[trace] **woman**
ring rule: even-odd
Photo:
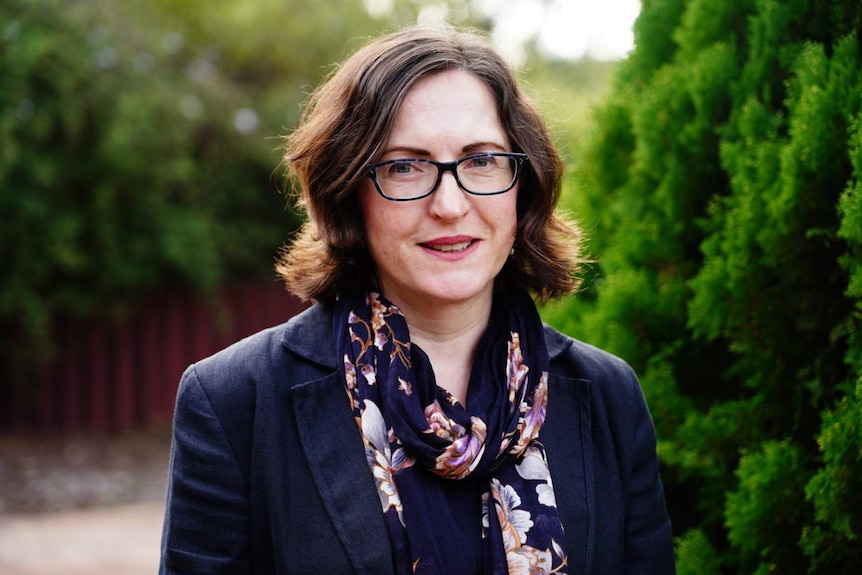
[[[292,292],[318,303],[286,324],[264,331],[188,368],[178,392],[161,573],[670,573],[674,570],[670,527],[658,472],[653,425],[633,371],[621,360],[542,325],[529,292],[542,300],[574,291],[573,269],[578,262],[576,229],[555,214],[563,167],[542,118],[520,92],[511,70],[485,40],[470,33],[412,28],[381,38],[353,55],[316,91],[286,148],[287,165],[297,181],[308,221],[277,267]]]

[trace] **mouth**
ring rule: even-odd
[[[470,247],[476,240],[470,240],[449,244],[432,244],[426,243],[421,245],[424,247],[436,251],[446,253],[455,253],[464,251]]]

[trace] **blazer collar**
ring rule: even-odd
[[[543,323],[546,345],[549,355],[551,363],[570,349],[573,344],[573,340],[557,331],[548,325]]]
[[[283,332],[281,345],[286,349],[325,368],[336,369],[338,364],[332,325],[332,305],[325,303],[317,303],[288,321]]]

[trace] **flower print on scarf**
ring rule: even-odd
[[[397,388],[398,390],[404,393],[408,396],[412,396],[412,386],[411,382],[406,380],[402,378],[398,378],[399,384]]]
[[[519,508],[522,500],[514,488],[508,485],[504,485],[496,479],[492,479],[490,492],[482,495],[483,528],[483,538],[490,525],[490,508],[489,501],[493,500],[497,520],[501,530],[507,566],[508,575],[546,575],[554,573],[563,573],[567,563],[563,549],[551,538],[552,549],[542,549],[527,545],[528,535],[534,524],[529,512]],[[560,564],[554,568],[555,553],[560,560]]]
[[[348,390],[353,390],[356,386],[356,372],[354,364],[350,360],[349,356],[345,354],[344,359],[344,368],[346,385]]]
[[[495,297],[493,317],[506,318],[486,332],[476,357],[489,358],[484,370],[474,370],[470,383],[479,399],[471,410],[437,386],[425,354],[411,355],[411,344],[406,319],[397,307],[378,294],[355,292],[337,300],[334,318],[339,357],[343,356],[345,385],[365,449],[366,459],[377,489],[397,572],[401,575],[457,572],[464,547],[457,534],[450,534],[453,511],[443,492],[445,482],[430,482],[422,475],[429,472],[452,480],[471,476],[482,483],[482,572],[504,571],[534,575],[564,574],[567,567],[567,557],[560,544],[564,538],[539,432],[547,411],[548,357],[543,338],[541,321],[527,292],[502,293]]]
[[[376,381],[376,368],[373,363],[368,363],[366,358],[372,346],[382,351],[387,345],[392,344],[391,361],[399,361],[408,369],[410,368],[409,351],[410,343],[399,341],[395,336],[391,327],[385,319],[390,316],[403,316],[400,310],[394,305],[386,307],[380,300],[380,295],[374,292],[370,292],[367,297],[366,302],[371,311],[370,321],[365,321],[352,310],[348,315],[349,334],[351,342],[360,345],[360,350],[356,354],[354,363],[366,377],[370,377],[369,384],[374,385]],[[365,338],[357,332],[360,328],[365,334]],[[368,359],[373,362],[373,358]]]
[[[426,432],[433,433],[442,439],[449,441],[453,441],[464,436],[466,431],[465,428],[447,416],[438,400],[435,399],[433,403],[427,406],[424,411],[425,418],[428,422],[429,428]]]
[[[465,435],[451,442],[437,458],[434,473],[450,479],[461,479],[470,474],[477,465],[481,462],[484,452],[487,435],[487,427],[484,421],[475,416],[471,416],[471,430],[469,435]]]
[[[402,524],[403,517],[401,500],[394,479],[395,473],[414,464],[403,448],[398,447],[393,454],[390,445],[390,432],[386,429],[386,425],[380,410],[373,401],[365,399],[361,419],[362,438],[365,444],[366,457],[376,484],[378,493],[384,513],[391,508],[395,509]]]
[[[360,368],[362,374],[365,378],[368,384],[372,386],[376,384],[376,372],[372,365],[367,364],[363,364]]]
[[[528,446],[538,435],[539,431],[545,420],[546,416],[548,377],[547,372],[543,372],[533,394],[532,403],[528,409],[525,405],[522,410],[522,416],[518,423],[519,436],[516,445],[511,449],[510,453],[517,455],[524,453]]]
[[[521,389],[526,379],[529,370],[528,366],[523,363],[523,359],[520,347],[520,335],[516,332],[510,332],[511,338],[508,344],[508,355],[506,371],[509,394],[509,404],[513,406],[519,406],[521,403],[518,393]]]
[[[516,457],[521,455],[530,443],[536,438],[545,418],[547,398],[547,371],[542,371],[531,398],[532,402],[528,402],[526,396],[527,388],[523,385],[527,380],[529,368],[523,361],[520,336],[517,332],[511,331],[508,346],[507,365],[506,370],[509,393],[509,402],[513,409],[519,413],[517,428],[509,432],[500,445],[499,455],[507,451]],[[513,440],[517,440],[512,447]]]
[[[401,315],[400,310],[395,306],[388,307],[381,302],[379,294],[375,292],[368,293],[367,302],[370,306],[371,314],[371,322],[372,328],[375,333],[380,332],[382,327],[386,326],[386,317],[389,315]],[[383,346],[378,346],[378,349],[383,349]]]
[[[552,565],[552,555],[550,550],[542,550],[527,546],[523,546],[507,552],[506,555],[509,575],[530,575],[554,573]]]
[[[498,479],[492,478],[490,493],[483,494],[483,524],[485,528],[489,527],[490,515],[490,500],[493,500],[496,514],[503,536],[504,547],[507,552],[523,545],[526,541],[528,532],[534,526],[529,512],[518,508],[521,504],[521,499],[517,492],[509,485],[503,485]]]
[[[387,317],[395,315],[404,316],[396,305],[386,306],[380,299],[380,294],[374,292],[370,292],[367,298],[367,302],[370,307],[371,313],[371,328],[374,335],[374,345],[377,349],[382,351],[389,344],[390,340],[394,343],[394,349],[392,353],[392,360],[399,359],[409,368],[409,352],[404,354],[404,348],[409,349],[409,342],[405,343],[398,341],[387,321]]]
[[[532,446],[527,449],[521,462],[515,466],[517,472],[524,480],[534,480],[539,482],[536,488],[539,503],[549,507],[556,507],[556,502],[550,473],[543,452],[537,448]]]

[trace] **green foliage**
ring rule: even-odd
[[[339,3],[339,18],[332,18],[332,5],[306,1],[250,3],[228,0],[210,2],[12,0],[0,4],[0,207],[0,332],[3,338],[2,371],[26,380],[24,368],[45,350],[50,322],[59,314],[120,316],[148,292],[170,286],[207,290],[233,278],[272,277],[272,263],[278,248],[298,222],[280,195],[278,136],[295,123],[308,90],[362,35],[369,36],[381,25],[367,14],[360,0]]]
[[[760,562],[759,570],[785,572],[799,563],[801,550],[780,545],[785,537],[798,538],[801,533],[802,518],[806,515],[806,507],[799,505],[802,499],[804,478],[804,455],[800,447],[789,441],[776,441],[770,440],[759,445],[756,451],[745,450],[736,471],[738,487],[728,494],[725,510],[725,521],[730,542],[741,551],[744,565]]]
[[[862,379],[860,377],[854,390],[841,400],[835,409],[825,412],[818,442],[822,453],[823,465],[805,488],[806,497],[815,506],[815,523],[806,527],[801,543],[807,554],[813,558],[813,566],[834,573],[857,573],[862,565],[862,502],[858,495],[862,489]]]
[[[846,295],[851,298],[857,300],[857,312],[862,312],[862,307],[859,302],[862,301],[862,114],[854,117],[851,124],[850,157],[853,167],[853,180],[841,195],[838,208],[841,219],[838,236],[846,242],[848,247],[848,253],[842,263],[848,271],[850,277]]]
[[[529,57],[521,74],[522,85],[531,98],[540,106],[542,112],[555,132],[557,143],[568,157],[572,155],[572,142],[579,142],[587,137],[591,126],[590,112],[606,96],[610,83],[610,78],[617,63],[616,61],[599,61],[584,59],[575,61],[563,60],[550,60],[541,56],[535,46],[527,46],[530,50]],[[566,158],[571,163],[574,158]]]
[[[858,38],[862,25],[862,7],[856,2],[660,0],[646,2],[635,26],[637,49],[616,70],[613,89],[594,115],[594,133],[576,152],[580,162],[567,183],[566,206],[580,218],[591,237],[590,249],[599,262],[587,274],[585,295],[549,306],[545,318],[563,329],[623,356],[637,369],[656,421],[668,503],[678,536],[677,553],[680,572],[762,573],[849,572],[860,563],[862,509],[856,504],[862,449],[860,402],[854,391],[862,370],[862,143],[862,58]]]
[[[678,564],[677,575],[719,575],[721,571],[717,554],[706,535],[698,529],[694,529],[676,538],[675,552]]]
[[[0,5],[0,204],[4,220],[0,232],[0,382],[12,376],[27,384],[27,368],[49,356],[50,324],[60,315],[121,317],[149,292],[170,288],[209,290],[222,283],[252,277],[272,277],[272,262],[278,248],[299,222],[280,193],[279,138],[296,125],[306,96],[345,56],[381,32],[416,21],[429,6],[423,0],[394,0],[389,11],[371,14],[363,0],[262,0],[250,3],[240,0],[150,0],[71,2],[60,0],[11,0]],[[545,107],[570,132],[583,127],[583,110],[598,99],[612,64],[545,62],[534,55],[524,76]],[[489,27],[467,0],[442,0],[429,8],[445,10],[448,22]]]

